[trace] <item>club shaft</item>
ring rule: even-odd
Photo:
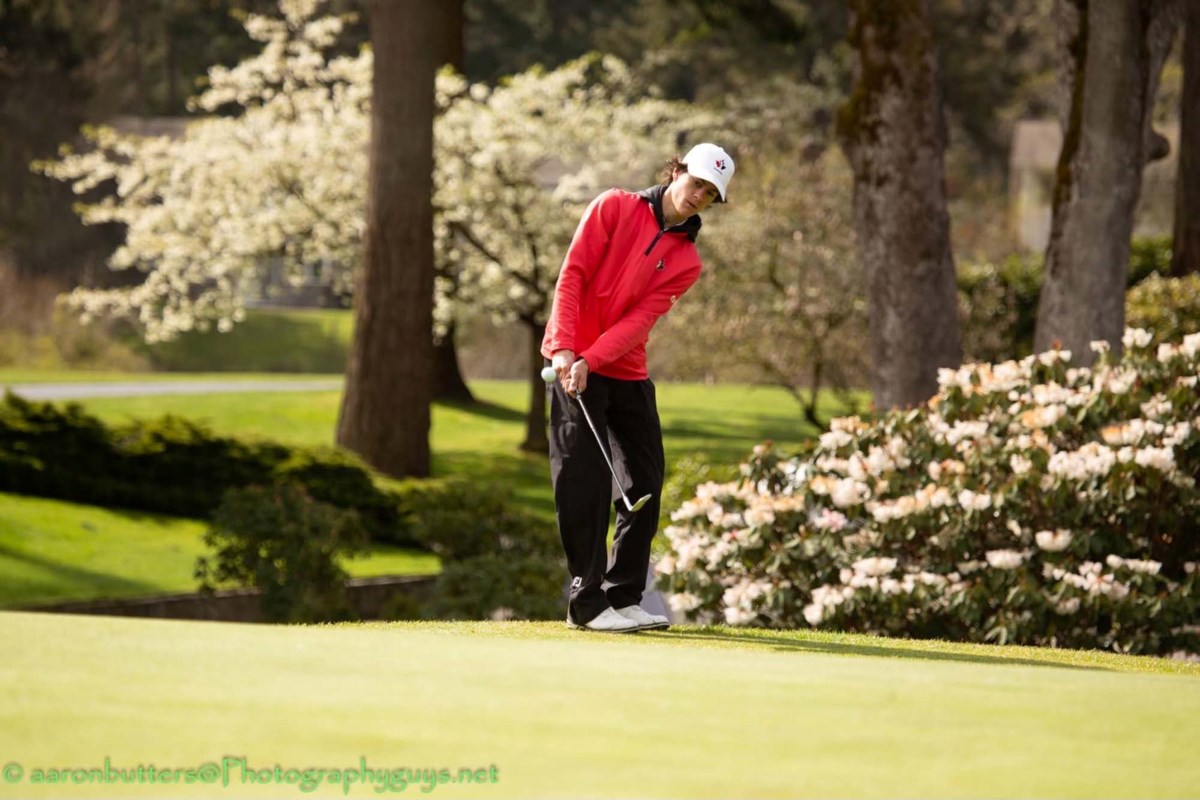
[[[575,394],[574,397],[578,402],[587,422],[589,427],[592,431],[599,447],[612,475],[627,509],[632,510],[633,506],[625,492],[618,477],[614,466],[598,430],[594,424],[585,404],[580,394]]]

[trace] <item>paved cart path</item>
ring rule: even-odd
[[[42,401],[113,397],[124,397],[162,395],[186,395],[224,393],[258,392],[332,391],[342,389],[343,379],[331,378],[304,380],[189,380],[153,382],[42,383],[5,385],[4,388],[28,400]]]

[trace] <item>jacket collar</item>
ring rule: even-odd
[[[662,207],[662,198],[667,187],[661,184],[643,190],[637,193],[638,197],[649,203],[653,210],[659,229],[665,232],[676,232],[685,233],[690,241],[695,242],[697,238],[702,225],[702,221],[699,215],[693,215],[680,224],[667,228],[664,222]]]

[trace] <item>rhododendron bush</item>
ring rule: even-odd
[[[1058,350],[999,364],[975,364],[940,372],[940,391],[924,408],[888,412],[870,420],[838,418],[806,453],[786,459],[765,446],[757,448],[737,483],[704,485],[676,511],[665,533],[671,548],[657,568],[676,612],[691,620],[783,627],[815,627],[927,638],[1049,645],[1190,656],[1200,653],[1200,496],[1195,482],[1200,471],[1200,333],[1157,346],[1143,330],[1128,330],[1122,359],[1114,359],[1103,342],[1091,345],[1099,354],[1093,369],[1072,368],[1070,352]]]

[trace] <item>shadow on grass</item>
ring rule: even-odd
[[[31,554],[0,545],[0,559],[10,559],[40,570],[56,579],[57,583],[32,579],[11,578],[7,580],[3,594],[6,599],[0,599],[0,608],[32,607],[95,597],[110,596],[125,596],[153,593],[160,590],[156,586],[146,583],[56,562]],[[55,589],[68,589],[69,597],[64,596],[62,591],[54,592],[48,590]],[[8,598],[22,598],[19,603],[14,603]]]
[[[766,650],[869,656],[891,658],[958,662],[997,665],[1015,665],[1098,671],[1109,671],[1104,667],[1067,664],[1020,658],[937,651],[906,646],[915,640],[904,640],[906,647],[893,647],[798,639],[793,636],[756,629],[754,633],[741,635],[714,629],[678,627],[654,635],[705,642],[727,642],[742,645],[759,645]]]
[[[500,421],[515,422],[524,422],[526,414],[512,408],[487,401],[479,400],[470,403],[458,401],[437,400],[434,405],[472,415]]]
[[[511,494],[521,505],[549,522],[554,520],[554,506],[550,486],[548,457],[519,452],[514,449],[511,453],[503,454],[494,452],[458,450],[435,452],[433,456],[433,473],[435,477],[464,476],[477,483],[494,485],[504,493]]]

